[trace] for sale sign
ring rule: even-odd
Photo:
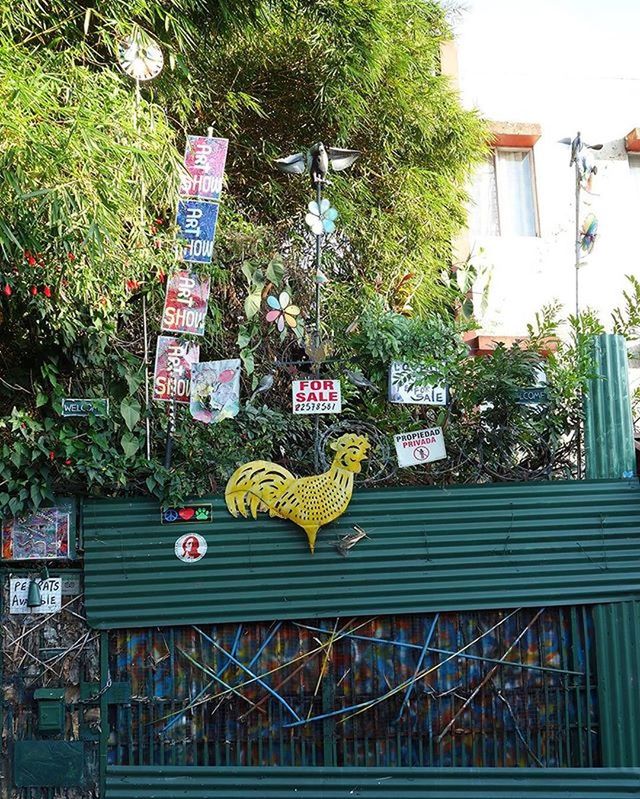
[[[178,228],[179,250],[179,256],[184,262],[210,263],[212,258],[219,206],[215,203],[198,200],[179,200],[177,210],[176,223]]]
[[[292,386],[293,414],[341,413],[341,386],[339,380],[329,379],[294,380]]]
[[[208,278],[200,278],[197,274],[187,271],[179,271],[168,280],[161,326],[163,330],[198,335],[204,335],[205,324],[210,288],[210,282]]]
[[[206,199],[218,203],[221,194],[228,144],[228,139],[199,136],[188,136],[185,151],[184,164],[186,172],[181,177],[179,192],[180,196],[186,198]]]
[[[191,370],[192,364],[199,362],[199,345],[189,341],[182,341],[177,338],[165,336],[159,336],[157,345],[153,387],[153,400],[168,401],[174,400],[179,403],[190,404],[190,392]]]
[[[399,467],[415,466],[447,458],[443,433],[441,426],[408,433],[402,433],[394,436],[394,442]]]

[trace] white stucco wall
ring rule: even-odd
[[[526,334],[526,325],[543,304],[558,298],[569,314],[574,308],[574,171],[569,166],[569,149],[557,141],[580,130],[585,141],[605,143],[604,149],[595,155],[598,167],[593,196],[583,193],[584,205],[582,219],[591,209],[599,219],[599,234],[593,252],[580,271],[581,305],[593,307],[609,330],[611,309],[621,304],[626,274],[640,275],[640,196],[631,177],[623,137],[640,123],[640,60],[637,56],[640,31],[640,0],[610,0],[606,5],[599,0],[540,0],[524,3],[520,0],[470,0],[457,25],[460,92],[465,105],[478,108],[486,118],[498,121],[539,123],[543,133],[534,150],[541,237],[484,237],[470,241],[475,263],[487,265],[491,275],[486,312],[481,314],[479,301],[475,305],[484,333],[510,335]]]

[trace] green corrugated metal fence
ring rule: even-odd
[[[640,770],[636,769],[435,769],[384,769],[378,768],[320,769],[280,768],[211,768],[149,767],[118,768],[110,767],[108,773],[106,799],[242,799],[253,796],[263,799],[294,799],[299,796],[308,799],[406,799],[526,799],[531,796],[540,799],[624,799],[640,796]]]
[[[407,613],[508,607],[598,603],[623,600],[640,591],[640,489],[637,482],[614,480],[509,484],[446,488],[399,488],[357,491],[345,516],[321,531],[315,555],[309,553],[304,534],[291,523],[262,516],[258,521],[231,518],[221,497],[206,498],[214,507],[213,523],[160,525],[160,507],[148,499],[87,501],[84,510],[86,608],[90,625],[103,629],[219,622]],[[206,557],[195,563],[182,563],[174,554],[175,539],[186,532],[199,532],[209,542]],[[350,532],[356,523],[370,534],[343,559],[335,550],[336,537]]]
[[[596,646],[603,766],[640,766],[640,601],[630,601],[621,603],[594,607],[594,622]]]
[[[625,339],[620,335],[604,334],[594,338],[594,353],[597,378],[590,381],[585,398],[585,442],[586,474],[588,479],[614,479],[627,478],[635,474],[635,449],[628,374],[628,359]]]

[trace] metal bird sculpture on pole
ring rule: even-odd
[[[310,217],[317,217],[317,224],[312,218],[310,226],[315,236],[315,328],[312,345],[318,351],[323,343],[321,339],[321,285],[328,281],[322,270],[322,244],[326,232],[331,232],[334,228],[333,222],[337,217],[337,213],[322,196],[323,186],[329,183],[327,176],[330,169],[341,171],[350,167],[362,153],[357,150],[332,147],[327,147],[321,142],[316,142],[306,153],[298,152],[275,160],[277,168],[286,174],[310,174],[312,186],[315,191],[315,203],[309,203]],[[319,418],[316,414],[316,446],[319,439]],[[328,219],[329,225],[324,220],[324,214],[329,214]]]
[[[579,284],[579,270],[581,263],[581,255],[583,247],[583,240],[581,235],[580,218],[581,188],[589,190],[591,177],[597,172],[597,168],[592,162],[585,150],[601,150],[604,144],[589,144],[583,141],[580,130],[573,139],[568,137],[561,139],[558,143],[570,145],[571,150],[570,161],[569,165],[575,167],[575,228],[574,251],[575,281],[575,315],[578,320],[580,311]],[[577,476],[579,480],[582,475],[582,455],[580,422],[578,422],[576,430],[577,448]]]
[[[306,153],[300,152],[276,160],[276,165],[280,171],[292,174],[302,174],[309,171],[313,188],[323,183],[327,183],[327,174],[330,167],[335,171],[341,171],[350,167],[361,154],[360,151],[333,147],[326,148],[322,142],[317,142]]]

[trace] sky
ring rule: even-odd
[[[484,61],[486,71],[501,71],[507,65],[519,72],[537,71],[551,75],[640,79],[640,59],[637,54],[640,35],[640,0],[528,0],[463,0],[466,9],[458,26],[461,47],[473,54],[474,61]],[[499,47],[486,47],[497,38],[501,39]]]
[[[520,121],[557,122],[558,130],[582,125],[598,138],[620,138],[633,127],[640,126],[640,0],[528,0],[463,0],[465,9],[456,23],[461,88],[465,104],[477,107],[490,119]]]

